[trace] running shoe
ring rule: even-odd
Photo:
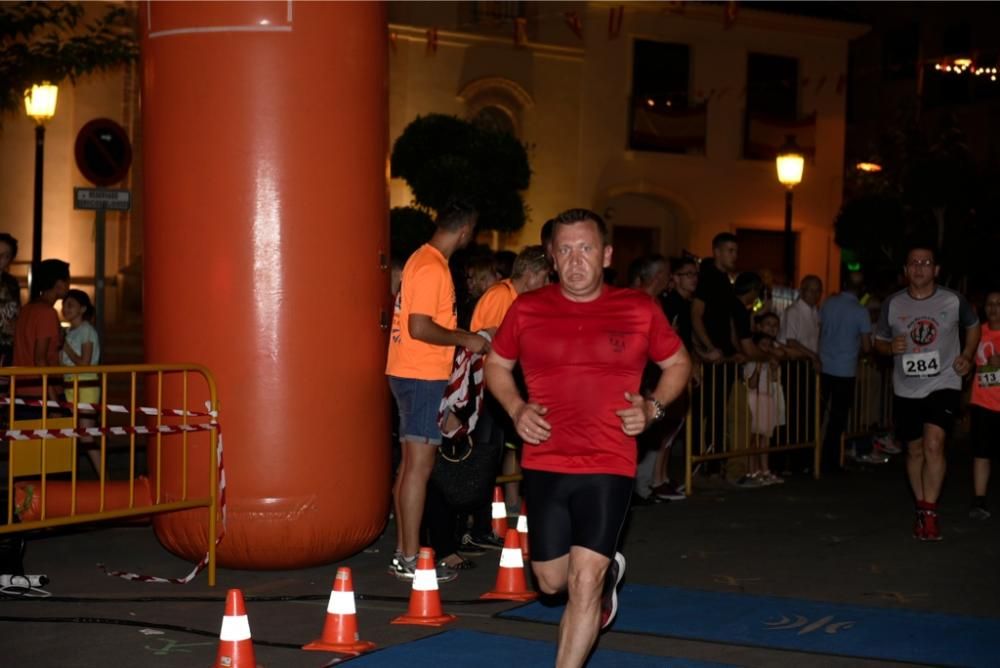
[[[764,485],[769,486],[769,485],[784,484],[785,480],[779,476],[770,471],[766,471],[761,474],[760,479]]]
[[[759,477],[754,474],[746,474],[739,479],[736,483],[737,486],[745,488],[757,488],[763,486],[763,484]]]
[[[482,556],[486,554],[486,549],[477,545],[472,542],[472,538],[469,532],[464,533],[459,541],[459,545],[456,551],[462,555],[471,556]]]
[[[618,588],[623,578],[626,566],[626,560],[622,553],[616,552],[606,572],[601,611],[601,630],[606,629],[613,621],[618,611]]]
[[[895,444],[894,437],[890,434],[881,434],[883,435],[876,436],[873,442],[874,448],[886,454],[898,454],[901,452],[901,448]]]
[[[985,506],[981,505],[974,505],[969,513],[969,517],[973,519],[981,520],[985,520],[991,518],[991,513]]]
[[[942,539],[938,522],[938,516],[936,512],[932,511],[924,511],[923,528],[923,533],[920,539],[927,542],[941,541]]]
[[[651,491],[652,495],[661,500],[672,501],[686,500],[685,494],[670,481],[667,481],[655,486],[651,486]]]
[[[467,543],[464,535],[461,543],[485,549],[494,550],[502,550],[504,546],[504,539],[498,536],[494,533],[490,533],[482,536],[474,536],[470,534],[466,534],[469,539]]]
[[[406,559],[400,552],[395,552],[389,567],[388,572],[400,580],[408,580],[412,581],[414,579],[417,562],[417,555],[410,559]],[[436,567],[437,582],[442,583],[449,582],[455,580],[458,576],[458,571],[453,568],[446,566],[441,562]]]

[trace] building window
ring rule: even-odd
[[[706,105],[692,105],[690,98],[690,46],[683,44],[642,40],[635,40],[633,51],[632,92],[630,103],[630,129],[628,143],[629,149],[676,153],[705,152]]]
[[[478,24],[502,22],[508,22],[525,16],[525,2],[519,1],[508,1],[482,0],[469,3],[474,21]]]
[[[804,119],[799,119],[798,98],[799,64],[796,58],[751,52],[748,56],[747,76],[746,109],[744,119],[744,135],[743,158],[755,160],[773,160],[779,147],[784,143],[788,135],[794,135],[798,144],[808,155],[812,155],[815,145],[815,115]]]
[[[517,133],[515,122],[510,113],[502,107],[491,105],[481,107],[471,120],[473,124],[481,128],[489,131],[509,134],[516,137]]]

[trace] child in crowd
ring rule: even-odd
[[[778,425],[784,422],[784,398],[780,380],[780,371],[778,359],[784,357],[780,344],[776,344],[776,336],[780,321],[775,314],[769,312],[757,317],[757,330],[753,335],[754,342],[769,359],[749,362],[744,365],[744,377],[747,383],[750,414],[750,448],[755,449],[767,449]],[[751,487],[784,483],[782,479],[769,470],[768,454],[762,453],[749,457],[748,473],[739,480],[738,485]]]
[[[70,324],[60,354],[60,365],[65,366],[90,366],[99,364],[100,356],[100,346],[98,333],[91,323],[95,314],[93,305],[89,296],[81,290],[71,289],[63,299],[62,306],[63,319]],[[96,404],[100,403],[100,391],[97,373],[84,373],[80,374],[66,374],[64,378],[66,385],[65,395],[70,404],[78,402]],[[79,426],[85,428],[93,427],[96,423],[95,417],[82,417],[93,414],[79,412]],[[100,451],[95,448],[88,448],[88,455],[96,470],[100,472]],[[80,437],[81,444],[93,444],[95,438],[88,436]],[[78,380],[79,398],[74,390],[74,378]]]

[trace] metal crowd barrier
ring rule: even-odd
[[[846,457],[846,444],[849,440],[869,435],[876,431],[889,429],[892,419],[892,364],[880,365],[878,359],[862,358],[859,362],[855,386],[854,399],[847,420],[845,430],[840,442],[840,466],[844,465]]]
[[[15,367],[0,369],[0,419],[5,418],[0,438],[0,453],[6,450],[6,472],[0,535],[198,508],[208,508],[208,585],[215,585],[217,520],[219,499],[217,389],[213,375],[201,365],[159,364],[72,367],[72,374],[97,374],[97,381],[64,380],[68,367]],[[137,474],[137,450],[144,444],[157,472],[163,471],[163,446],[181,448],[180,491],[169,491],[174,500],[165,500],[162,474],[151,481]],[[208,432],[209,446],[204,464],[208,477],[207,493],[195,496],[189,491],[188,466],[191,446],[189,433]],[[100,453],[96,482],[78,479],[79,438],[92,437]],[[128,472],[123,480],[110,480],[109,453],[128,449]],[[99,386],[101,401],[92,412],[81,402],[81,389]],[[180,406],[164,406],[164,381],[181,396]],[[77,400],[71,403],[50,396],[50,387],[64,387]],[[143,406],[136,397],[142,383],[150,405]],[[80,420],[88,417],[95,422],[90,433],[84,433]],[[198,406],[189,405],[193,395],[208,402]],[[115,401],[124,388],[128,401]]]
[[[808,360],[788,360],[780,363],[776,377],[780,379],[779,387],[768,388],[772,394],[749,391],[744,373],[744,364],[725,362],[702,365],[696,381],[690,388],[685,427],[685,494],[693,494],[693,475],[698,468],[714,461],[724,461],[728,480],[734,481],[744,472],[748,456],[809,450],[812,457],[813,476],[819,479],[821,435],[820,376]],[[767,432],[765,424],[770,421],[776,424],[771,435],[758,435],[753,432]]]

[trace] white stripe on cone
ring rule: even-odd
[[[355,600],[353,592],[349,592],[332,591],[329,601],[327,612],[331,614],[356,614]]]
[[[438,590],[436,571],[433,569],[416,569],[412,589],[418,591],[433,591]]]
[[[501,553],[500,564],[500,568],[523,568],[523,562],[521,548],[504,548]]]
[[[507,515],[506,510],[506,506],[504,502],[492,502],[491,509],[492,519],[506,519]]]
[[[523,534],[528,532],[528,527],[527,518],[524,514],[518,516],[516,528],[518,533]]]
[[[247,615],[240,615],[238,616],[224,616],[220,633],[220,640],[225,641],[238,641],[250,639],[251,635]]]

